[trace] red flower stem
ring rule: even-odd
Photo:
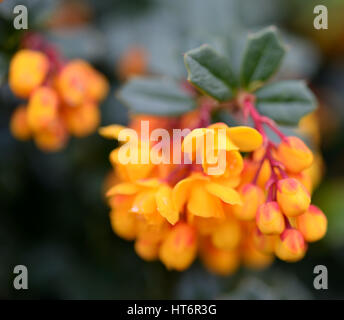
[[[271,119],[265,116],[261,116],[260,119],[263,123],[267,125],[281,140],[285,139],[285,136],[279,128],[278,128],[276,123]]]
[[[264,163],[267,158],[266,157],[266,151],[264,155],[262,158],[259,163],[258,168],[254,177],[252,181],[252,183],[256,185],[257,183],[258,178],[261,171]]]
[[[42,52],[47,56],[50,62],[50,66],[51,72],[59,72],[65,64],[64,60],[58,49],[53,45],[45,40],[43,36],[38,33],[32,32],[28,32],[24,34],[24,35],[21,41],[21,47]]]
[[[287,177],[287,175],[282,164],[275,159],[274,158],[271,151],[275,146],[273,142],[269,139],[266,133],[264,128],[264,124],[268,126],[280,139],[285,139],[285,135],[281,131],[273,120],[265,116],[263,116],[259,113],[254,104],[255,97],[253,95],[244,93],[242,96],[239,96],[239,102],[242,106],[243,112],[245,119],[249,114],[253,120],[254,126],[261,135],[262,135],[263,139],[263,144],[266,149],[265,153],[260,162],[257,171],[253,180],[253,183],[256,184],[264,163],[267,159],[270,165],[271,171],[271,175],[269,180],[266,185],[266,188],[268,188],[268,201],[274,201],[276,198],[276,184],[278,180],[278,177],[275,171],[275,167],[279,170],[283,178]]]
[[[287,216],[284,215],[284,217],[286,229],[292,229],[293,227],[291,225],[289,220]]]
[[[284,169],[283,169],[280,167],[278,167],[278,168],[283,179],[288,178],[288,176]]]

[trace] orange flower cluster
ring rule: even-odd
[[[86,136],[95,131],[99,124],[100,120],[99,102],[105,97],[108,91],[108,83],[104,76],[97,71],[84,60],[74,60],[67,63],[58,68],[46,53],[34,50],[23,49],[15,54],[10,63],[9,76],[9,85],[14,94],[28,102],[17,107],[11,118],[10,129],[14,137],[20,140],[27,140],[32,137],[39,148],[45,151],[58,151],[66,145],[69,135],[80,137]]]
[[[251,268],[263,268],[271,264],[275,256],[286,261],[295,261],[301,259],[306,251],[306,243],[318,240],[325,235],[327,225],[326,218],[320,209],[310,204],[310,194],[312,183],[309,171],[313,161],[312,153],[301,140],[295,137],[286,137],[277,147],[267,144],[264,135],[250,127],[230,127],[219,122],[204,128],[195,128],[183,139],[182,152],[192,160],[190,164],[173,164],[133,163],[122,164],[119,158],[119,147],[110,153],[110,160],[115,170],[108,179],[106,185],[108,201],[111,208],[110,220],[114,231],[121,237],[127,240],[135,240],[135,250],[142,259],[150,261],[159,259],[167,268],[182,271],[189,267],[198,255],[209,270],[217,274],[224,275],[233,274],[241,264]],[[210,135],[217,141],[222,141],[214,151],[216,155],[225,154],[226,166],[224,171],[216,171],[218,163],[209,161],[202,150],[197,148],[196,139],[205,139]],[[114,125],[100,129],[100,133],[106,138],[118,138],[123,127]],[[150,123],[157,127],[163,122],[158,118],[150,117]],[[201,153],[202,163],[198,165],[195,161],[197,153]],[[140,144],[148,143],[150,151],[155,146],[149,142],[141,140]],[[141,117],[136,117],[133,122],[135,129]],[[183,124],[188,115],[181,118],[178,125]]]

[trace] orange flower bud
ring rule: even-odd
[[[307,211],[301,215],[297,216],[297,227],[299,231],[300,231],[307,242],[314,242],[319,240],[324,237],[327,230],[327,219],[324,213],[317,207],[313,205],[310,205]]]
[[[204,264],[209,271],[222,276],[226,276],[234,273],[239,267],[240,259],[238,252],[235,250],[228,250],[220,249],[216,247],[209,241],[205,240],[201,247],[200,256]]]
[[[35,132],[43,130],[48,128],[51,124],[57,120],[58,114],[58,98],[54,90],[48,87],[40,87],[34,91],[29,100],[27,111],[27,120],[30,127]]]
[[[211,239],[214,246],[220,249],[223,249],[228,250],[235,249],[239,244],[241,237],[241,230],[239,222],[235,219],[230,219],[220,224],[213,234],[211,235]]]
[[[125,80],[135,75],[142,75],[147,72],[148,62],[147,55],[146,51],[142,48],[138,47],[134,47],[128,49],[120,58],[117,65],[117,71],[118,75],[121,80]]]
[[[9,73],[9,84],[12,91],[18,96],[22,98],[27,98],[31,93],[31,92],[42,84],[48,72],[49,68],[49,62],[47,57],[42,53],[36,51],[24,49],[17,52],[12,59],[10,64]]]
[[[257,210],[260,205],[264,203],[265,199],[264,193],[262,189],[251,183],[243,185],[240,189],[240,194],[242,198],[242,205],[234,205],[232,209],[234,214],[238,219],[245,220],[253,220],[256,216]]]
[[[259,206],[257,213],[256,222],[259,229],[262,233],[269,235],[278,234],[282,233],[285,228],[285,223],[283,215],[277,202],[272,201],[263,204]]]
[[[100,114],[98,106],[92,102],[87,102],[79,106],[75,107],[64,106],[62,114],[68,130],[72,135],[79,137],[87,136],[88,135],[95,131],[98,126],[100,122]]]
[[[260,252],[262,251],[257,250],[253,242],[249,240],[243,245],[242,252],[242,260],[244,265],[249,268],[254,269],[261,269],[265,268],[271,264],[273,262],[274,258],[272,254],[267,254]]]
[[[197,230],[200,235],[210,235],[214,232],[216,231],[220,224],[221,224],[225,221],[223,219],[215,218],[206,218],[192,215],[189,211],[188,213],[188,217],[191,217],[188,222],[196,227]]]
[[[285,167],[288,171],[296,173],[304,170],[311,166],[313,159],[313,154],[311,151],[300,138],[292,136],[285,138],[280,144],[277,149],[277,158],[283,163]]]
[[[136,215],[126,210],[116,209],[115,209],[111,211],[110,215],[110,219],[111,225],[115,233],[119,236],[127,240],[131,240],[135,239],[136,235]]]
[[[66,145],[68,138],[68,134],[64,125],[58,118],[54,122],[50,123],[49,127],[43,129],[36,133],[35,134],[34,139],[37,146],[42,150],[48,152],[52,152],[60,150]]]
[[[73,60],[63,67],[63,68],[58,75],[56,81],[56,85],[60,95],[66,104],[70,106],[77,106],[81,105],[86,97],[87,92],[88,88],[88,83],[87,70],[90,66],[85,62],[81,60]]]
[[[159,225],[150,224],[145,221],[144,219],[140,219],[140,217],[138,217],[137,222],[138,222],[137,227],[137,238],[143,238],[147,241],[151,242],[152,243],[161,243],[169,232],[171,230],[172,226],[167,222],[166,221]]]
[[[287,216],[291,217],[296,216],[301,214],[307,210],[310,204],[311,199],[309,194],[305,187],[297,180],[293,178],[285,178],[287,179],[282,179],[278,181],[277,186],[277,201],[280,206],[282,210]]]
[[[148,261],[153,261],[158,259],[159,253],[159,243],[152,241],[148,238],[149,239],[144,238],[140,238],[135,241],[135,250],[138,256],[142,258],[143,260]]]
[[[160,259],[165,265],[169,269],[174,269],[180,271],[182,271],[189,267],[194,260],[196,256],[197,250],[197,237],[195,229],[189,225],[185,223],[178,223],[173,227],[164,240],[160,248],[159,255]]]
[[[288,173],[289,178],[294,178],[298,180],[307,190],[311,195],[313,189],[313,185],[312,181],[311,176],[308,171],[309,169],[306,170],[298,173]]]
[[[31,136],[31,132],[27,119],[27,107],[22,105],[16,108],[11,117],[10,124],[10,130],[13,136],[19,140],[24,140],[22,141],[28,140]]]
[[[109,90],[109,85],[107,80],[104,75],[99,72],[90,66],[89,67],[88,74],[88,78],[87,95],[92,101],[97,102],[103,100],[106,96]]]
[[[295,229],[286,229],[279,237],[276,244],[275,251],[276,256],[282,260],[290,262],[294,262],[299,260],[303,258],[305,254],[307,247],[301,232]]]
[[[253,242],[256,248],[261,252],[267,254],[273,253],[274,251],[275,244],[276,240],[276,236],[274,235],[268,235],[261,233],[259,229],[255,227],[252,234]]]

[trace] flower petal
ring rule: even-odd
[[[149,178],[151,179],[141,179],[136,181],[136,184],[139,186],[150,188],[158,188],[161,183],[158,179],[154,178]]]
[[[228,127],[227,132],[229,138],[234,144],[238,146],[241,151],[247,152],[252,151],[260,147],[263,141],[262,135],[256,130],[250,127],[242,126],[238,126],[236,127],[229,128]]]
[[[223,185],[212,182],[205,184],[205,186],[206,190],[211,194],[219,198],[226,203],[234,205],[237,204],[241,204],[241,199],[239,193],[233,189],[229,187],[227,187]]]
[[[194,184],[191,190],[187,208],[193,215],[207,218],[214,217],[223,217],[224,213],[222,205],[219,199],[208,193],[203,184]]]
[[[138,192],[139,190],[138,186],[135,185],[135,184],[128,182],[123,182],[125,183],[120,183],[114,186],[107,191],[106,196],[109,197],[113,196],[117,194],[126,195],[132,195]]]
[[[110,139],[118,139],[119,134],[121,130],[125,129],[126,127],[119,125],[111,125],[107,126],[99,128],[99,134],[105,138]]]
[[[157,206],[157,209],[162,216],[167,219],[168,222],[174,225],[179,219],[179,213],[175,208],[173,204],[172,197],[172,188],[167,185],[162,185],[157,191],[155,195],[156,202]]]
[[[204,128],[198,128],[193,130],[184,138],[182,145],[182,151],[190,154],[196,152],[198,148],[203,147],[204,147],[205,135],[213,132],[213,130]],[[200,142],[204,139],[202,145]],[[200,141],[197,145],[196,141]]]
[[[188,198],[190,190],[195,179],[193,177],[189,177],[178,182],[173,189],[172,194],[172,200],[177,211],[181,212]]]
[[[153,213],[156,209],[156,205],[155,196],[154,192],[150,191],[146,191],[148,192],[141,192],[135,197],[131,210],[133,212],[143,214],[149,214]]]
[[[212,182],[222,185],[226,187],[232,188],[236,188],[240,184],[241,180],[241,176],[239,175],[231,177],[227,178],[221,177],[212,177]]]

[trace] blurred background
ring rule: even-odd
[[[0,264],[0,298],[5,299],[194,299],[340,299],[344,296],[344,181],[344,0],[315,1],[281,0],[74,0],[25,0],[18,1],[4,0],[0,5]],[[329,225],[327,236],[319,242],[310,246],[309,252],[301,262],[292,264],[276,261],[268,270],[252,271],[242,268],[234,276],[223,278],[210,274],[197,262],[184,273],[168,272],[160,262],[148,263],[140,259],[134,252],[132,243],[122,240],[112,232],[108,217],[109,210],[102,195],[104,180],[110,169],[108,154],[114,147],[114,142],[103,139],[96,133],[84,139],[72,139],[63,151],[50,154],[41,152],[32,142],[19,142],[10,135],[9,128],[10,115],[19,102],[9,89],[7,79],[9,60],[18,48],[23,31],[13,29],[13,7],[17,4],[26,4],[29,14],[29,30],[40,32],[68,58],[82,58],[89,61],[109,79],[112,91],[101,107],[103,125],[115,123],[126,124],[128,120],[127,110],[115,97],[114,92],[132,74],[163,74],[179,78],[187,77],[182,56],[184,52],[204,42],[216,42],[216,37],[225,34],[231,37],[237,37],[268,25],[276,25],[281,31],[283,39],[288,43],[289,51],[278,77],[306,79],[319,100],[319,107],[316,115],[309,125],[311,138],[320,135],[320,151],[324,160],[325,174],[314,195],[313,202],[321,207],[328,217]],[[316,30],[313,26],[313,7],[319,4],[326,4],[329,14],[329,30]],[[27,266],[29,274],[29,290],[15,290],[12,283],[14,266],[20,264]],[[313,286],[313,267],[319,264],[327,266],[329,274],[329,289],[317,291]]]

